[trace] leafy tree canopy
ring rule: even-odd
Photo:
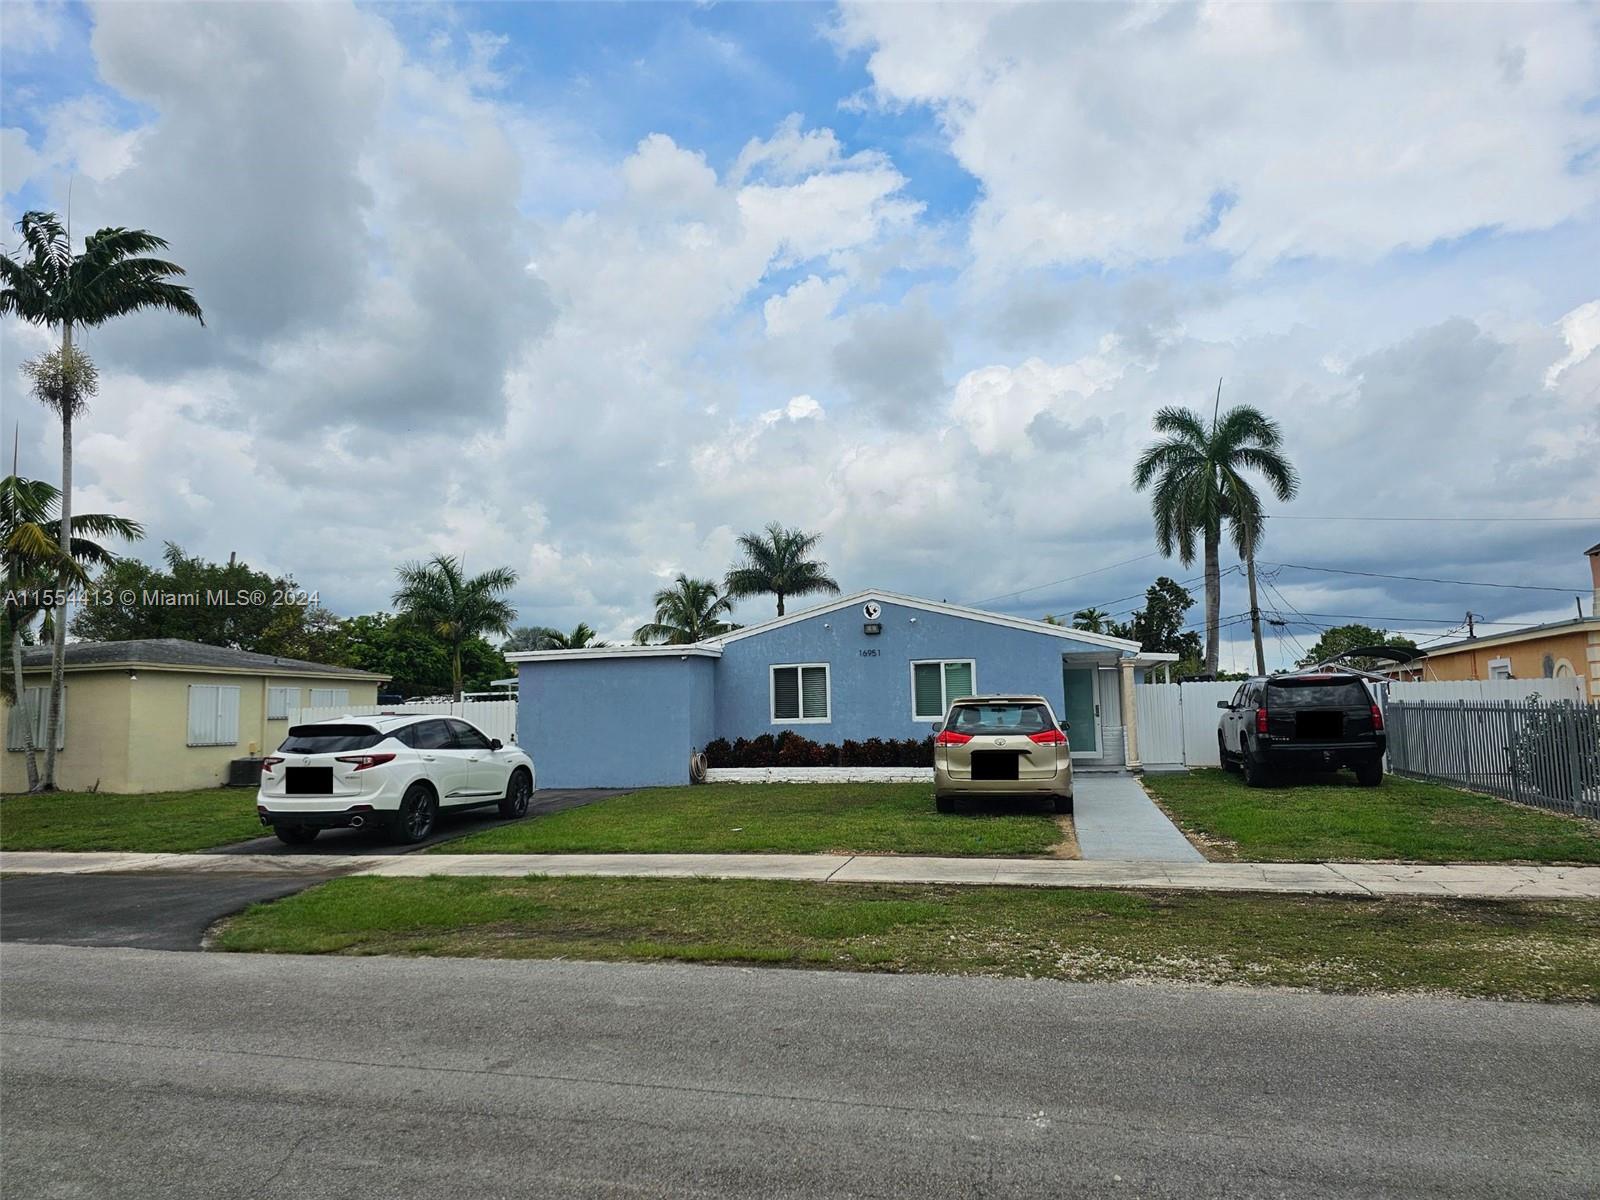
[[[129,557],[108,565],[96,578],[91,588],[91,602],[82,609],[72,624],[72,633],[85,640],[108,641],[148,638],[175,638],[288,657],[325,661],[337,617],[317,605],[300,602],[301,587],[288,575],[274,577],[243,562],[217,563],[186,553],[174,543],[167,542],[160,568]],[[220,602],[222,597],[234,598],[234,603]],[[254,596],[265,597],[265,603],[256,603]],[[281,594],[284,603],[272,603]]]
[[[1193,593],[1169,577],[1161,576],[1147,589],[1145,607],[1134,612],[1127,622],[1106,622],[1105,632],[1139,642],[1145,651],[1179,654],[1180,658],[1179,670],[1191,659],[1196,669],[1202,657],[1201,639],[1197,632],[1184,629],[1188,610],[1194,603]]]
[[[1416,649],[1415,641],[1401,636],[1390,635],[1387,631],[1359,624],[1347,624],[1327,629],[1299,662],[1298,667],[1309,667],[1328,660],[1341,653],[1355,648],[1386,645],[1410,649]],[[1384,660],[1362,656],[1342,660],[1346,665],[1368,670],[1383,664]]]

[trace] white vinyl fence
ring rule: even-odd
[[[1147,768],[1220,766],[1217,747],[1218,701],[1231,699],[1240,685],[1236,681],[1172,684],[1140,684],[1134,689],[1140,759]],[[1567,701],[1583,702],[1582,681],[1573,677],[1548,679],[1441,682],[1398,682],[1371,686],[1382,704],[1390,701],[1485,704]]]
[[[337,719],[344,716],[356,717],[386,714],[431,714],[460,717],[473,723],[488,736],[509,744],[516,739],[518,702],[513,700],[493,701],[468,701],[455,702],[402,703],[387,705],[343,705],[300,708],[297,714],[291,714],[291,723],[305,723]]]

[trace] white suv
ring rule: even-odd
[[[263,824],[273,827],[280,840],[296,846],[312,842],[322,828],[363,826],[380,822],[397,841],[418,842],[432,834],[438,813],[498,805],[502,816],[517,818],[527,813],[535,779],[532,758],[515,746],[504,746],[465,719],[430,715],[384,715],[346,718],[291,727],[277,753],[263,759],[257,810]]]

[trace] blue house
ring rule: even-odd
[[[691,756],[715,738],[732,740],[792,730],[816,742],[839,744],[846,740],[926,738],[952,699],[974,693],[1042,694],[1070,728],[1073,757],[1084,765],[1138,766],[1133,692],[1135,669],[1177,657],[1144,653],[1130,640],[873,589],[688,646],[629,646],[509,653],[519,680],[518,742],[534,756],[540,788],[669,786],[688,782]]]

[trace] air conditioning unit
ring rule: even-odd
[[[258,758],[243,758],[229,761],[226,786],[255,788],[259,787],[261,774],[262,760]]]

